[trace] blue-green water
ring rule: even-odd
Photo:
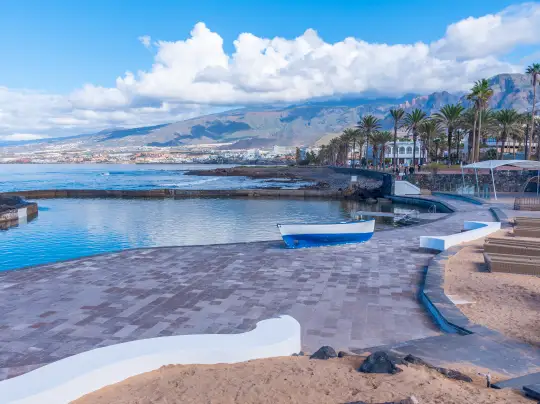
[[[214,177],[185,175],[187,170],[231,167],[234,165],[155,164],[141,165],[127,164],[0,164],[0,192],[43,189],[106,189],[135,190],[161,188],[184,189],[238,189],[271,187],[292,188],[297,188],[308,184],[303,183],[284,181],[275,181],[269,182],[263,179],[251,179],[244,177]]]
[[[32,221],[0,232],[0,271],[130,248],[225,243],[281,239],[276,223],[297,222],[339,221],[350,217],[348,212],[356,209],[357,205],[338,201],[227,199],[167,199],[163,200],[145,199],[38,199],[39,215]]]
[[[0,271],[42,264],[131,248],[229,243],[281,239],[276,223],[315,223],[349,220],[352,212],[382,208],[387,211],[395,211],[400,205],[367,206],[351,201],[201,198],[195,199],[38,199],[39,213],[37,217],[25,224],[0,232]],[[202,166],[156,165],[147,166],[125,165],[0,165],[0,192],[35,189],[145,189],[154,188],[231,189],[259,187],[264,182],[238,177],[197,177],[184,175],[185,169]],[[379,217],[379,225],[386,220]],[[402,206],[409,211],[411,206]]]

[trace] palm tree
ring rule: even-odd
[[[470,92],[467,97],[468,99],[473,100],[478,113],[478,139],[474,142],[475,148],[473,155],[473,162],[479,160],[480,142],[480,135],[482,131],[482,113],[487,107],[489,100],[493,95],[493,91],[490,87],[489,83],[487,79],[483,79],[476,81]]]
[[[468,133],[468,159],[471,163],[475,157],[473,155],[475,150],[476,144],[481,145],[485,138],[489,137],[489,135],[498,130],[498,126],[494,118],[494,114],[491,110],[487,109],[480,112],[475,108],[469,108],[462,114],[462,118],[460,124],[460,128],[464,130]],[[480,117],[483,124],[481,128],[482,132],[478,131],[477,123]]]
[[[354,141],[356,134],[356,129],[350,128],[346,128],[348,129],[345,129],[340,137],[341,140],[345,146],[347,159],[348,159],[349,151],[349,144],[350,146],[352,142],[353,144],[353,154],[354,152],[355,141]],[[352,165],[352,161],[351,159],[351,163]]]
[[[465,109],[462,105],[458,104],[448,104],[441,108],[439,112],[433,115],[434,119],[436,120],[447,129],[447,136],[448,156],[450,161],[450,157],[452,148],[452,142],[454,131],[458,126],[460,122],[462,113]],[[459,149],[459,143],[458,146]]]
[[[416,146],[418,135],[418,131],[419,127],[426,119],[426,113],[419,109],[415,109],[411,112],[406,114],[404,121],[404,125],[410,133],[411,131],[413,135],[413,160],[412,162],[413,168],[416,164]]]
[[[424,156],[426,163],[428,159],[428,152],[431,147],[431,142],[442,134],[442,130],[438,121],[434,119],[426,119],[419,125],[418,130],[423,146]]]
[[[405,112],[401,107],[397,109],[390,109],[390,114],[394,122],[393,151],[393,166],[395,170],[397,166],[397,132],[399,128],[400,128],[402,124],[402,120],[404,116]]]
[[[366,149],[366,164],[368,160],[368,155],[369,141],[372,135],[375,131],[379,130],[381,126],[380,124],[380,120],[374,116],[370,114],[363,116],[360,122],[358,122],[358,127],[363,133],[365,137]]]
[[[535,63],[526,68],[526,74],[531,75],[531,81],[533,89],[533,96],[531,114],[531,128],[534,128],[535,105],[536,103],[536,87],[540,80],[540,63]],[[527,133],[527,137],[525,141],[526,145],[526,154],[525,158],[527,161],[530,157],[530,150],[534,140],[531,135],[530,144],[529,142],[529,133]],[[540,160],[540,137],[537,146],[537,160]],[[527,147],[528,143],[531,146]]]
[[[378,131],[372,134],[372,142],[374,153],[372,155],[377,156],[377,160],[376,164],[384,163],[384,155],[386,144],[392,140],[393,138],[392,134],[388,131]]]
[[[336,138],[331,139],[329,145],[328,144],[329,154],[329,158],[330,164],[335,165],[338,163],[338,157],[339,151],[341,147],[341,141],[339,137],[334,137]]]
[[[509,136],[518,138],[523,132],[522,119],[520,114],[516,110],[512,109],[504,109],[494,113],[494,116],[498,124],[500,132],[499,133],[499,137],[501,141],[501,145],[500,160],[504,159],[504,153],[507,140]],[[515,144],[514,146],[514,156],[515,154]]]

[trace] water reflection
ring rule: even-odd
[[[0,233],[0,270],[4,270],[130,248],[143,247],[228,243],[281,239],[276,223],[298,222],[306,223],[350,221],[351,214],[359,210],[390,211],[397,206],[391,204],[367,205],[355,201],[295,200],[273,199],[264,200],[254,199],[206,199],[167,199],[163,200],[147,199],[44,199],[38,200],[40,208],[39,215],[35,220]],[[388,224],[386,218],[376,218],[382,224]]]

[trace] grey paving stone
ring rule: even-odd
[[[487,208],[458,201],[451,201],[460,211],[438,221],[418,226],[378,232],[365,244],[293,250],[284,249],[282,242],[267,242],[132,250],[21,270],[0,272],[0,380],[56,360],[100,346],[157,336],[225,332],[244,332],[254,327],[258,321],[281,314],[290,314],[302,324],[303,350],[313,352],[322,345],[331,345],[337,350],[363,349],[370,346],[401,343],[409,340],[439,335],[440,331],[418,301],[417,296],[424,268],[433,255],[419,250],[419,235],[443,235],[461,231],[464,220],[493,220]]]

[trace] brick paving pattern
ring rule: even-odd
[[[304,349],[313,351],[323,344],[350,350],[434,336],[441,333],[416,298],[424,269],[433,254],[418,251],[419,235],[438,235],[460,232],[464,220],[493,220],[487,208],[458,201],[450,201],[460,211],[441,220],[423,225],[378,232],[367,244],[292,250],[284,249],[282,242],[271,242],[130,250],[20,270],[0,272],[0,380],[18,375],[59,359],[94,348],[139,339],[163,336],[206,333],[237,333],[252,329],[258,321],[281,314],[290,314],[301,323]]]

